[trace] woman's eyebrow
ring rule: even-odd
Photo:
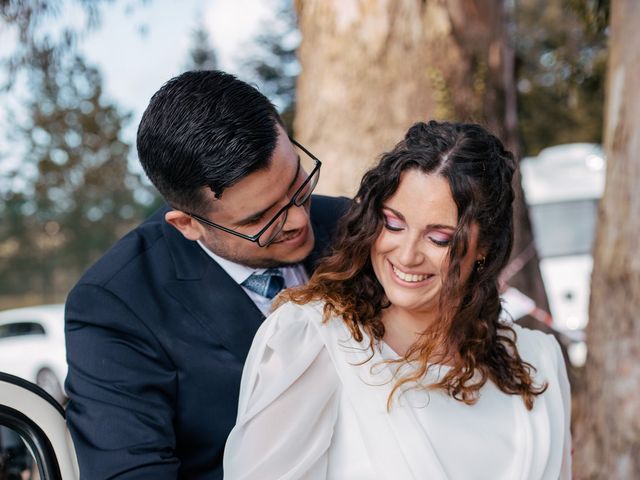
[[[430,224],[426,227],[429,229],[433,229],[450,230],[455,230],[455,227],[450,225],[442,224]]]
[[[389,210],[390,211],[400,219],[404,221],[405,219],[404,215],[398,211],[386,205],[383,205],[383,209]]]

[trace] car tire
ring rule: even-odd
[[[39,370],[36,376],[36,384],[42,388],[56,400],[59,404],[64,406],[67,400],[67,398],[63,391],[61,384],[54,372],[50,369],[45,367]]]

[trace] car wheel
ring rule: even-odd
[[[36,384],[42,388],[53,397],[56,401],[62,405],[65,404],[67,399],[64,393],[60,382],[52,370],[48,368],[43,368],[36,374]]]

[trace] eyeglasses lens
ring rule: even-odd
[[[310,198],[318,182],[319,176],[319,169],[315,169],[316,165],[316,161],[299,148],[295,147],[300,159],[300,173],[299,177],[304,180],[297,182],[296,186],[298,190],[292,204],[299,208],[304,205]],[[272,243],[283,229],[287,219],[288,209],[283,211],[264,233],[258,238],[258,246],[265,247]],[[308,176],[312,173],[311,177]]]

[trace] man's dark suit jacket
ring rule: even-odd
[[[264,317],[240,286],[194,242],[186,240],[175,228],[164,222],[164,208],[127,235],[87,271],[69,295],[66,307],[66,341],[69,370],[65,386],[70,399],[67,411],[67,420],[79,459],[81,478],[91,480],[111,478],[142,479],[221,479],[223,451],[226,439],[235,422],[242,367],[255,333]],[[315,196],[312,202],[311,215],[316,241],[314,251],[306,263],[307,271],[328,244],[338,217],[346,207],[345,200]]]

